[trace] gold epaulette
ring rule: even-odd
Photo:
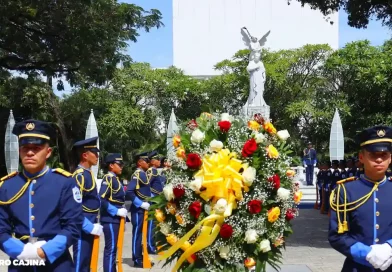
[[[336,185],[337,184],[341,184],[346,182],[353,181],[359,179],[357,177],[353,176],[354,177],[350,177],[342,180],[337,181]]]
[[[71,173],[63,169],[59,168],[55,168],[54,170],[53,168],[53,172],[58,173],[66,177],[71,177],[72,175]]]
[[[2,182],[15,176],[18,174],[18,171],[15,171],[13,172],[8,175],[1,178],[0,177],[0,182]]]
[[[81,173],[83,173],[84,169],[82,168],[78,168],[80,169],[75,170],[73,174],[72,173],[73,176],[77,175]]]

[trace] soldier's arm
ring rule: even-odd
[[[106,175],[103,180],[102,185],[101,185],[99,194],[101,199],[101,207],[106,210],[107,210],[109,214],[113,216],[117,215],[118,208],[117,208],[111,204],[110,203],[108,199],[112,187],[113,181],[113,177],[108,175]]]
[[[346,256],[353,259],[357,263],[371,267],[373,266],[366,260],[367,254],[371,251],[371,247],[364,244],[358,241],[351,235],[349,230],[343,233],[338,233],[339,226],[338,219],[338,215],[335,209],[331,209],[331,215],[329,225],[329,230],[328,239],[331,246],[336,250]],[[340,195],[335,197],[333,203],[337,204],[336,200],[339,198],[339,204],[344,203],[343,190],[341,190]],[[342,223],[344,217],[342,212],[339,211],[340,217]],[[337,188],[330,194],[335,195],[337,191]]]
[[[62,230],[52,239],[42,246],[42,250],[44,251],[47,260],[52,263],[59,257],[74,243],[79,239],[84,217],[83,218],[81,202],[82,202],[79,189],[76,183],[74,178],[68,178],[64,184],[60,200],[60,222],[62,226]]]
[[[21,241],[17,239],[12,237],[11,232],[12,234],[11,221],[9,210],[9,206],[2,204],[0,206],[0,246],[1,250],[9,256],[14,259],[23,251],[24,245]],[[0,186],[0,201],[7,201],[5,194],[5,190]]]
[[[126,196],[130,198],[134,206],[139,207],[141,206],[143,202],[141,199],[137,197],[136,193],[137,179],[139,178],[139,174],[134,174],[127,188]]]
[[[75,172],[74,177],[82,195],[83,195],[83,191],[86,187],[89,188],[92,186],[89,181],[87,176],[84,176],[84,171],[82,172],[78,172],[80,173]],[[93,223],[85,217],[83,216],[84,220],[83,218],[82,230],[86,233],[90,234],[92,231],[94,227]],[[83,207],[82,205],[82,209],[83,211]]]

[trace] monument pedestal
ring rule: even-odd
[[[256,114],[260,114],[267,122],[270,118],[270,106],[266,105],[262,106],[251,106],[245,105],[244,108],[244,114],[249,118],[254,118],[252,117]]]

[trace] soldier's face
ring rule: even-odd
[[[151,166],[158,168],[160,167],[160,161],[155,159],[154,159],[152,160],[151,161]]]
[[[370,152],[366,150],[362,150],[359,155],[360,162],[362,163],[364,167],[366,172],[365,174],[383,175],[386,171],[388,167],[391,162],[391,153],[386,151],[380,152]]]
[[[141,168],[145,171],[149,168],[149,164],[145,161],[143,160],[139,160],[138,163],[140,168]]]
[[[97,165],[98,161],[98,157],[99,157],[97,152],[87,151],[84,154],[83,152],[83,156],[85,160],[86,161],[91,165]]]
[[[46,160],[50,157],[52,152],[52,148],[50,148],[48,144],[37,145],[33,144],[26,144],[28,145],[24,145],[20,146],[19,151],[21,161],[25,170],[30,173],[36,173],[40,171],[44,168],[46,164]]]
[[[123,165],[121,165],[117,163],[112,163],[111,165],[110,163],[111,169],[111,171],[117,175],[120,175],[122,173]]]

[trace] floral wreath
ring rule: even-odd
[[[174,151],[167,155],[174,167],[167,174],[167,181],[162,194],[152,198],[153,205],[149,215],[156,221],[155,237],[159,253],[158,260],[166,260],[164,266],[178,259],[172,271],[244,271],[248,270],[265,271],[267,263],[277,269],[281,261],[285,240],[292,232],[290,221],[298,215],[298,205],[302,196],[297,183],[292,182],[296,171],[290,169],[291,159],[289,155],[291,151],[287,140],[290,136],[287,130],[277,131],[271,122],[264,120],[259,113],[250,120],[230,115],[226,113],[220,114],[202,113],[200,117],[183,125],[180,133],[173,138]]]

